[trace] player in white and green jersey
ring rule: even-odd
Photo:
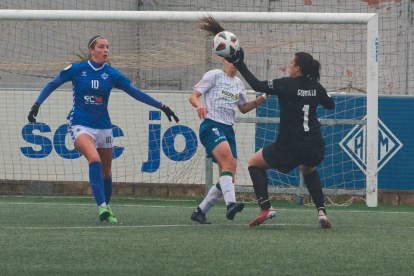
[[[248,101],[244,85],[240,79],[236,76],[237,70],[235,66],[223,59],[224,66],[223,70],[217,69],[209,71],[205,74],[200,82],[193,87],[194,91],[189,100],[192,105],[197,108],[198,116],[204,120],[200,126],[200,130],[199,137],[201,142],[206,149],[208,156],[213,158],[213,162],[217,163],[219,167],[220,178],[218,183],[212,187],[204,200],[192,214],[191,219],[202,224],[210,224],[206,219],[205,215],[219,199],[223,196],[227,206],[226,218],[232,221],[237,212],[241,212],[245,204],[236,202],[234,186],[234,179],[237,163],[237,153],[235,137],[233,126],[235,121],[236,107],[243,113],[249,112],[264,102],[267,97],[266,94],[251,101]],[[198,98],[204,95],[205,105]]]

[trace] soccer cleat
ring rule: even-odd
[[[318,213],[318,219],[320,223],[322,228],[331,228],[331,225],[328,219],[327,218],[326,214],[322,211],[324,210],[319,210]]]
[[[236,214],[236,213],[241,212],[244,208],[244,203],[230,203],[227,207],[227,209],[226,216],[228,220],[233,220]]]
[[[108,211],[107,207],[102,207],[100,210],[100,219],[101,223],[103,221],[107,221],[109,216],[110,216],[110,212]]]
[[[108,222],[116,223],[117,221],[116,217],[115,216],[112,211],[112,209],[108,206],[107,208],[110,214],[108,218],[107,219]]]
[[[262,224],[265,220],[270,219],[276,216],[276,213],[274,208],[273,210],[272,206],[270,209],[266,210],[261,209],[256,219],[249,223],[249,226],[258,226]]]
[[[201,224],[212,224],[206,220],[206,216],[201,210],[199,206],[192,214],[191,217],[192,220],[200,223]]]

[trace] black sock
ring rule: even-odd
[[[308,190],[314,202],[316,207],[318,210],[323,209],[325,214],[326,213],[325,209],[324,198],[320,178],[318,173],[316,169],[315,171],[312,172],[312,173],[305,176],[304,177],[305,182]]]
[[[317,209],[319,213],[319,209],[320,211],[321,209],[326,216],[326,211],[325,207],[321,207],[317,208]]]
[[[249,166],[248,169],[252,180],[255,193],[259,204],[261,208],[261,209],[266,210],[270,209],[271,206],[269,201],[268,190],[268,178],[266,173],[265,170],[257,167],[251,166]]]
[[[200,207],[196,207],[198,208],[194,211],[197,213],[203,213]]]

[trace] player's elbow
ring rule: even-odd
[[[249,111],[247,107],[243,105],[238,105],[238,108],[241,113],[244,114],[248,113]]]
[[[331,102],[333,103],[329,103],[326,107],[325,105],[325,109],[329,110],[333,110],[335,107],[335,102]]]
[[[336,104],[335,103],[334,99],[333,99],[330,97],[326,99],[322,104],[322,105],[325,109],[330,110],[334,109]]]

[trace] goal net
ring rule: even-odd
[[[236,34],[245,52],[245,61],[250,69],[261,81],[288,76],[288,64],[292,55],[300,51],[310,52],[322,65],[321,82],[337,103],[335,110],[317,109],[323,126],[321,130],[326,142],[326,156],[318,171],[327,194],[341,194],[370,195],[372,206],[376,205],[377,107],[377,57],[375,52],[377,33],[376,16],[368,14],[237,13],[82,11],[4,11],[0,12],[0,97],[2,126],[0,156],[4,160],[0,166],[0,179],[17,181],[26,180],[48,183],[89,181],[87,162],[72,145],[66,130],[67,118],[72,105],[71,83],[63,84],[42,103],[36,124],[28,124],[27,115],[42,88],[62,70],[72,63],[79,62],[77,55],[88,53],[87,44],[90,38],[97,35],[107,38],[110,46],[109,60],[112,66],[129,78],[134,85],[172,108],[180,119],[179,123],[170,123],[160,111],[134,100],[123,91],[113,90],[109,102],[109,112],[114,130],[113,182],[125,183],[213,184],[218,180],[217,168],[206,161],[204,148],[198,140],[200,120],[188,100],[194,86],[207,70],[223,68],[222,59],[211,52],[211,41],[198,27],[200,18],[211,14],[228,30]],[[249,158],[259,149],[277,139],[279,110],[277,97],[272,97],[257,109],[245,114],[237,113],[237,122],[234,126],[238,150],[238,162],[236,181],[238,191],[252,191],[250,177],[247,170]],[[270,192],[302,194],[306,193],[301,184],[300,171],[296,169],[286,175],[273,170],[268,171]],[[250,101],[258,95],[246,84]]]

